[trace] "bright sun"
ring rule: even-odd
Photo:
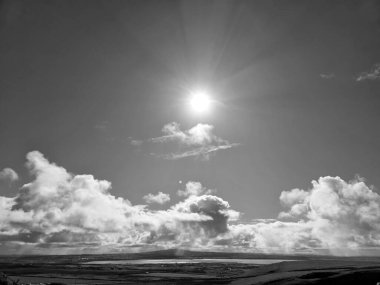
[[[191,94],[190,103],[190,105],[193,111],[199,113],[203,113],[208,112],[211,106],[211,100],[209,95],[204,91],[196,91]]]

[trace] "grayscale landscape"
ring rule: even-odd
[[[316,284],[337,285],[341,284],[380,285],[380,0],[0,0],[0,285],[167,284]]]
[[[380,274],[379,257],[372,257],[340,258],[327,256],[267,255],[236,253],[200,252],[177,250],[166,250],[133,254],[76,255],[44,256],[10,256],[0,258],[0,265],[2,269],[2,285],[18,281],[24,284],[142,284],[148,283],[159,284],[357,284],[377,284]]]

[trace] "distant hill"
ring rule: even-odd
[[[285,255],[273,254],[270,255],[266,254],[251,253],[233,252],[228,252],[196,251],[177,249],[169,249],[165,250],[162,250],[146,252],[135,253],[131,254],[127,254],[128,258],[135,259],[163,259],[200,258],[218,258],[237,259],[235,258],[244,259],[284,259]],[[301,259],[307,258],[304,256],[297,256]],[[116,258],[121,255],[115,255]]]
[[[174,249],[161,250],[145,252],[133,253],[103,254],[62,255],[49,255],[45,256],[41,255],[9,256],[0,256],[0,263],[51,263],[70,264],[87,262],[91,261],[114,260],[125,260],[148,259],[195,259],[199,258],[218,259],[268,259],[291,260],[335,260],[368,261],[380,261],[380,257],[345,257],[314,255],[294,255],[253,253],[233,252],[223,252],[195,251],[179,249],[174,248]]]

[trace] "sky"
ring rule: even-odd
[[[223,1],[18,1],[0,1],[0,179],[0,253],[51,253],[128,251],[178,247],[195,249],[240,250],[256,252],[317,253],[347,255],[373,253],[380,243],[380,150],[380,134],[377,127],[380,123],[380,1]],[[191,101],[200,91],[207,95],[209,110],[195,109]]]

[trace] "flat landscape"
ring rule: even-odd
[[[19,284],[159,284],[375,284],[380,281],[380,258],[370,257],[353,257],[349,258],[341,257],[315,256],[296,255],[292,256],[237,253],[223,253],[167,250],[161,251],[131,254],[77,255],[43,256],[4,256],[0,258],[1,285],[19,281]]]

